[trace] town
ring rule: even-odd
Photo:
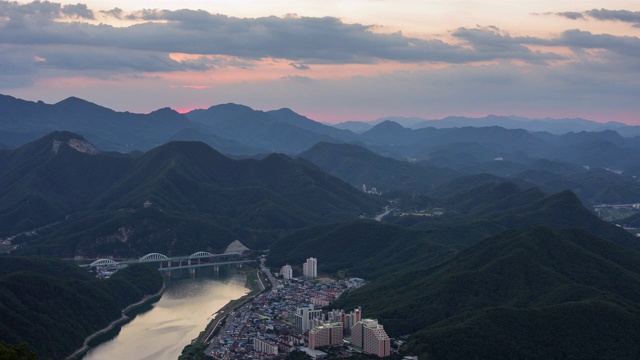
[[[271,289],[263,292],[230,313],[211,339],[205,353],[222,360],[241,359],[269,359],[297,350],[305,352],[314,359],[323,359],[328,354],[317,348],[332,346],[337,348],[341,357],[346,357],[362,353],[385,357],[392,353],[391,340],[380,323],[374,319],[368,319],[363,316],[363,309],[359,307],[351,310],[335,309],[325,312],[321,308],[329,305],[344,292],[364,285],[364,280],[359,278],[340,280],[319,279],[317,271],[317,259],[311,257],[303,265],[303,277],[293,278],[293,268],[289,265],[283,266],[279,273],[279,279],[275,280],[267,268],[262,266],[260,271],[265,272],[272,284]]]

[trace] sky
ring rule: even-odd
[[[232,102],[265,111],[286,107],[320,122],[366,121],[388,116],[416,117],[435,119],[451,116],[515,115],[532,118],[584,118],[602,122],[617,121],[640,125],[640,1],[476,0],[229,0],[37,2],[0,0],[0,94],[52,103],[74,96],[120,111],[147,113],[167,106],[181,112]]]

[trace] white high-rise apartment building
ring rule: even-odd
[[[293,278],[291,265],[287,264],[281,268],[280,273],[284,278],[286,280],[292,279]]]
[[[321,321],[325,318],[322,310],[315,310],[313,305],[309,305],[301,308],[296,308],[295,321],[295,326],[297,330],[301,333],[307,332],[314,327],[313,320],[317,319]]]
[[[307,259],[305,263],[303,265],[303,276],[309,278],[316,278],[317,276],[317,259],[312,257]]]

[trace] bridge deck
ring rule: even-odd
[[[214,263],[195,264],[189,265],[177,266],[158,268],[159,271],[168,271],[182,269],[190,268],[194,268],[210,266],[219,266],[237,264],[251,263],[255,263],[255,260],[241,260],[237,261],[233,261]]]

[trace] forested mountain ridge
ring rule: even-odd
[[[620,228],[601,220],[583,207],[575,195],[568,191],[547,195],[535,188],[521,189],[513,183],[467,181],[448,197],[432,200],[444,214],[437,216],[415,216],[397,215],[384,219],[398,225],[369,221],[311,227],[286,236],[272,245],[268,261],[276,267],[289,263],[296,264],[311,256],[318,258],[319,271],[367,278],[370,284],[349,293],[331,306],[341,308],[362,306],[368,316],[378,319],[392,335],[411,334],[408,350],[422,357],[498,359],[519,358],[534,359],[561,354],[583,358],[596,354],[595,358],[632,358],[640,349],[631,339],[639,335],[640,303],[636,290],[640,285],[640,243],[637,238]],[[607,332],[608,326],[625,344],[611,352],[608,347],[614,337]],[[566,346],[567,337],[585,345]]]
[[[94,256],[103,251],[116,251],[120,254],[130,256],[151,251],[189,251],[222,249],[235,238],[248,237],[250,245],[263,247],[280,231],[307,226],[322,222],[352,219],[364,213],[376,213],[383,205],[380,199],[367,195],[305,161],[292,159],[283,155],[273,154],[262,159],[232,160],[199,142],[171,142],[138,156],[88,151],[90,144],[79,135],[66,132],[56,132],[17,149],[3,152],[0,163],[6,171],[0,172],[0,197],[3,201],[0,210],[1,235],[10,236],[51,224],[56,226],[38,232],[36,238],[23,236],[13,240],[17,243],[29,242],[18,251],[27,254],[55,254],[61,256]]]
[[[447,259],[412,265],[378,278],[370,284],[349,294],[332,306],[348,308],[357,304],[368,310],[366,315],[379,319],[392,334],[413,334],[409,341],[409,348],[421,357],[451,359],[465,358],[498,359],[520,358],[525,359],[574,357],[578,358],[631,359],[640,354],[640,346],[636,341],[640,327],[640,254],[595,237],[583,231],[569,230],[556,230],[534,227],[507,231],[470,246]]]
[[[157,293],[162,287],[162,279],[156,269],[140,265],[131,266],[116,273],[110,280],[100,280],[76,266],[59,260],[34,257],[10,257],[2,256],[0,262],[0,339],[9,343],[25,342],[42,358],[62,359],[81,347],[85,338],[120,317],[123,308],[140,300],[145,296]]]

